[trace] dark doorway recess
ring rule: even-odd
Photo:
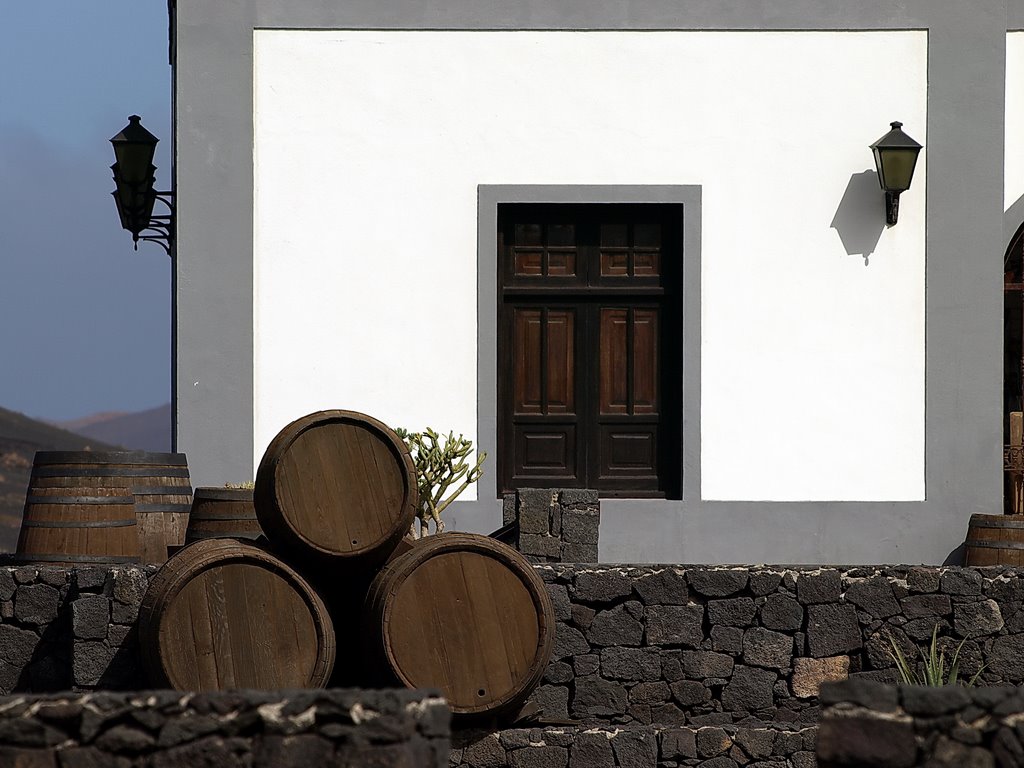
[[[682,256],[683,206],[676,204],[503,204],[498,206],[499,299],[498,336],[498,435],[499,493],[526,487],[590,488],[605,496],[681,498],[682,302]]]
[[[1010,430],[1010,416],[1012,412],[1024,410],[1024,333],[1024,224],[1012,238],[1004,256],[1004,397],[1003,428],[1006,450],[1005,467],[1008,471],[1019,464],[1016,454],[1020,451],[1010,452],[1010,447],[1015,442]],[[1017,514],[1013,490],[1014,472],[1004,472],[1004,511],[1010,514]]]

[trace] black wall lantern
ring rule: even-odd
[[[886,210],[886,224],[891,226],[896,224],[898,217],[899,195],[910,187],[918,155],[923,146],[902,131],[902,122],[893,121],[890,131],[869,147],[873,152],[880,185],[885,192]]]
[[[155,190],[155,168],[153,160],[158,139],[141,125],[141,118],[137,115],[131,115],[127,126],[111,139],[116,161],[111,167],[116,188],[113,194],[122,227],[132,233],[136,251],[140,240],[156,242],[170,255],[172,251],[174,236],[173,192]],[[158,200],[168,207],[168,215],[153,215],[154,204]]]

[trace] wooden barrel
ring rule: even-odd
[[[144,563],[163,563],[167,558],[167,546],[183,545],[192,493],[186,457],[181,453],[58,451],[59,452],[36,452],[30,483],[33,487],[100,487],[128,489],[135,497],[136,528],[139,539],[139,552]]]
[[[188,543],[209,538],[232,538],[242,540],[254,540],[263,534],[257,519],[253,502],[253,490],[224,488],[199,487],[194,490],[192,503],[185,540]]]
[[[142,658],[153,685],[181,690],[202,691],[241,688],[270,689],[324,687],[333,669],[336,637],[323,601],[293,569],[263,549],[228,539],[208,539],[188,545],[171,557],[153,578],[140,607],[138,628]]]
[[[362,628],[367,658],[409,688],[439,687],[455,715],[466,717],[510,713],[519,708],[542,678],[553,650],[555,623],[553,606],[546,588],[529,563],[515,550],[490,538],[474,534],[445,533],[418,540],[409,552],[387,563],[371,584],[364,607]]]
[[[17,549],[17,559],[24,562],[58,563],[67,564],[139,562],[139,546],[133,496],[123,488],[81,487],[37,487],[29,485]]]
[[[1024,515],[997,515],[973,514],[970,519],[966,542],[966,559],[965,564],[970,566],[1001,565],[1024,566]]]
[[[269,445],[257,471],[254,496],[255,508],[262,529],[270,541],[293,552],[305,562],[312,559],[333,564],[382,562],[409,530],[419,503],[415,469],[407,446],[387,425],[362,413],[342,410],[327,410],[307,415],[286,426]]]

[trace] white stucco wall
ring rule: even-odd
[[[1009,32],[1007,36],[1006,65],[1005,158],[1004,191],[1004,208],[1008,209],[1024,196],[1024,32]]]
[[[254,463],[283,424],[316,408],[341,407],[366,411],[396,426],[433,426],[476,435],[477,184],[702,184],[702,399],[700,440],[702,496],[708,500],[916,500],[924,498],[925,232],[925,151],[895,227],[881,231],[882,192],[841,205],[852,177],[874,167],[868,147],[897,119],[926,147],[927,35],[923,32],[432,32],[255,30],[254,36],[254,316]],[[847,241],[877,242],[867,258],[848,252],[834,227],[838,209]]]

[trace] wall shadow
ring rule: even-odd
[[[830,226],[835,229],[848,255],[857,255],[862,257],[866,267],[886,226],[884,196],[880,187],[877,172],[873,170],[867,170],[860,173],[852,174]]]

